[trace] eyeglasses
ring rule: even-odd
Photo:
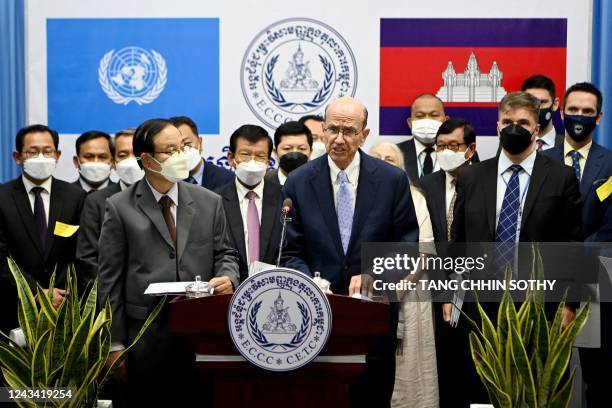
[[[157,154],[165,154],[170,156],[178,152],[186,153],[185,152],[185,145],[184,147],[176,148],[168,148],[168,150],[164,151],[155,151],[152,153]]]
[[[446,149],[450,150],[454,152],[457,152],[462,145],[468,145],[465,143],[458,143],[452,142],[454,143],[446,144],[436,144],[436,151],[439,152],[443,151]]]
[[[344,127],[333,126],[329,126],[324,129],[324,131],[325,135],[330,136],[336,136],[341,133],[345,136],[349,138],[355,137],[355,136],[363,131],[363,129],[359,130],[356,129],[351,127],[346,128]]]
[[[39,156],[41,154],[46,158],[54,158],[56,153],[56,150],[52,149],[44,149],[42,152],[38,150],[33,150],[23,151],[22,154],[26,159]]]
[[[246,152],[240,152],[236,155],[240,160],[240,162],[247,162],[253,160],[264,163],[268,163],[269,162],[269,158],[267,155],[263,154],[253,154]]]

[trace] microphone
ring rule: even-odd
[[[292,208],[292,201],[290,198],[286,198],[283,202],[281,208],[281,214],[280,221],[282,225],[281,236],[279,244],[279,249],[277,258],[276,267],[280,267],[280,261],[282,253],[283,246],[285,239],[286,231],[286,227],[287,223],[291,221],[291,219],[288,215]]]

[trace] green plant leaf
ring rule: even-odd
[[[9,371],[2,367],[2,373],[6,382],[10,388],[15,389],[23,389],[28,387],[28,385],[17,378]],[[37,404],[26,400],[19,400],[17,403],[18,406],[21,407],[31,408],[32,407],[36,408]]]
[[[18,308],[20,309],[22,320],[20,320],[20,324],[29,347],[33,350],[35,342],[35,334],[38,318],[38,310],[34,296],[27,281],[24,277],[20,269],[10,256],[7,260],[9,265],[9,269],[11,272],[15,281],[17,289],[19,302]]]
[[[63,301],[58,310],[58,316],[56,320],[60,324],[57,324],[51,338],[51,367],[56,367],[62,358],[63,360],[65,349],[65,342],[67,325],[66,320],[66,314],[69,307],[68,305],[69,301]]]
[[[27,384],[30,379],[30,367],[29,360],[25,360],[15,352],[15,347],[5,346],[4,344],[0,344],[0,364],[3,369],[9,371],[18,379],[22,382]]]
[[[510,332],[510,341],[514,363],[522,379],[522,384],[525,391],[525,398],[526,402],[529,407],[537,407],[537,399],[536,386],[528,356],[517,327],[513,325]]]
[[[52,304],[52,300],[49,300],[49,296],[45,295],[44,290],[40,285],[37,285],[37,298],[41,307],[41,311],[45,314],[49,321],[55,325],[57,321],[58,314]]]
[[[550,407],[561,408],[567,408],[570,404],[572,397],[572,392],[573,382],[575,374],[575,369],[574,369],[565,383],[555,394],[552,398],[550,405]]]
[[[52,330],[48,330],[42,334],[35,345],[31,366],[31,387],[39,387],[47,385],[48,371],[48,367],[45,354],[45,349]]]
[[[86,357],[84,350],[89,329],[89,316],[84,316],[82,320],[80,319],[80,323],[75,332],[66,353],[65,362],[60,382],[61,386],[67,386],[72,379],[77,378],[81,367],[81,360]]]

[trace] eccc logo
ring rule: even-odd
[[[118,104],[126,105],[132,101],[139,105],[148,104],[154,101],[163,91],[167,81],[167,71],[166,62],[162,55],[154,50],[148,51],[142,48],[134,46],[129,46],[116,51],[112,50],[103,55],[100,61],[98,71],[98,80],[103,91],[112,101]]]
[[[304,18],[293,18],[277,22],[267,27],[259,33],[251,43],[245,53],[241,66],[241,83],[243,94],[252,112],[263,122],[272,128],[291,120],[296,120],[306,114],[319,114],[330,100],[343,96],[354,96],[357,83],[357,69],[354,56],[345,39],[330,26],[315,20]]]
[[[246,360],[261,368],[272,371],[288,371],[297,369],[307,364],[317,357],[325,345],[331,332],[331,310],[327,297],[311,278],[297,271],[283,268],[276,268],[253,275],[243,282],[232,297],[228,313],[228,322],[230,335],[236,348]]]

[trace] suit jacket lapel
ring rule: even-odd
[[[277,210],[279,198],[278,194],[275,194],[275,190],[269,181],[264,181],[264,185],[262,201],[262,216],[260,232],[260,258],[262,259],[268,251],[272,240],[272,234],[274,229],[274,225],[278,222],[279,216]],[[265,247],[261,246],[265,243]]]
[[[56,222],[62,220],[61,216],[64,202],[63,192],[61,186],[52,179],[52,183],[50,199],[48,222],[48,232],[46,244],[45,259],[48,257],[51,252],[55,237],[54,231]]]
[[[527,193],[521,219],[521,232],[536,201],[538,195],[543,185],[549,171],[549,167],[545,160],[541,155],[537,154],[535,160],[534,165],[530,179]]]
[[[178,183],[178,194],[177,221],[177,259],[180,261],[188,240],[189,234],[196,212],[193,206],[194,203],[191,195],[187,187],[185,187],[182,183]]]
[[[14,185],[13,198],[16,207],[24,224],[26,230],[30,236],[31,239],[41,256],[44,256],[38,233],[34,216],[28,195],[21,179],[18,179]]]
[[[246,246],[244,232],[244,226],[240,209],[240,205],[235,183],[232,182],[227,184],[220,193],[226,201],[227,200],[229,205],[226,206],[226,215],[231,232],[234,238],[235,244],[242,260],[248,265],[248,261],[246,253]]]
[[[417,158],[416,157],[416,148],[414,138],[406,142],[406,151],[404,156],[405,162],[407,166],[406,170],[409,178],[411,181],[415,181],[419,179],[418,168],[419,167]]]
[[[378,199],[377,192],[379,184],[375,175],[377,168],[372,159],[360,151],[356,154],[361,154],[361,160],[359,177],[356,198],[351,235],[347,252],[350,251],[355,242],[358,238],[361,231],[367,219],[374,201]]]
[[[149,219],[169,246],[173,249],[173,243],[165,221],[159,204],[156,200],[145,179],[138,182],[136,194],[138,198],[137,205]]]
[[[437,217],[439,224],[443,226],[445,241],[448,235],[446,204],[446,173],[442,170],[439,177],[435,180],[433,193],[433,197],[431,199],[432,204],[435,203],[437,210],[436,214],[429,214],[433,217]]]
[[[596,179],[600,169],[602,165],[602,160],[603,152],[599,150],[599,146],[593,143],[587,158],[584,169],[584,173],[581,178],[580,186],[580,190],[583,197],[587,194],[592,187]]]
[[[484,172],[483,176],[484,180],[484,190],[486,214],[488,221],[490,238],[491,236],[494,241],[496,233],[496,216],[497,194],[497,186],[498,170],[497,172],[499,156],[496,156],[495,160],[488,161],[486,166],[483,168]]]
[[[331,183],[329,166],[327,160],[319,160],[319,168],[317,169],[317,173],[310,181],[312,187],[317,200],[325,223],[333,239],[335,247],[340,255],[344,257],[344,252],[342,247],[336,211],[334,204],[333,188]]]

